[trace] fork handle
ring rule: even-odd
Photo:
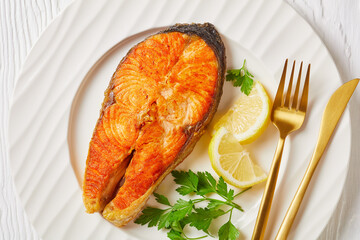
[[[273,198],[280,166],[283,150],[285,139],[286,137],[280,136],[271,167],[269,174],[264,192],[259,210],[252,237],[252,240],[260,240],[264,238],[265,231],[268,219]]]

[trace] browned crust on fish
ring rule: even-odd
[[[211,104],[203,118],[194,125],[185,127],[185,133],[188,137],[187,140],[172,163],[150,188],[146,192],[146,193],[136,200],[128,207],[124,209],[118,209],[111,201],[106,207],[102,213],[106,219],[115,225],[120,227],[123,226],[136,217],[145,205],[149,197],[166,176],[180,164],[192,151],[196,143],[200,138],[204,132],[205,128],[213,117],[217,109],[222,93],[223,82],[225,78],[226,64],[225,48],[220,36],[213,25],[209,23],[203,24],[177,24],[159,33],[179,32],[189,35],[196,35],[203,39],[211,48],[215,54],[218,64],[218,76]],[[115,75],[131,51],[139,45],[140,43],[132,48],[119,64],[104,94],[105,96],[100,112],[100,116],[97,122],[96,126],[98,126],[104,114],[105,110],[115,102],[113,90],[114,88]],[[93,209],[89,211],[90,207],[87,206],[88,212],[101,211],[105,203],[101,203],[99,209]],[[84,196],[84,202],[86,204],[87,200]]]

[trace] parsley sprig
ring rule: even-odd
[[[254,82],[253,79],[254,76],[250,73],[246,67],[246,58],[243,63],[243,66],[239,69],[232,69],[227,71],[226,80],[227,81],[231,81],[233,82],[233,86],[237,87],[241,87],[241,91],[247,95],[249,95],[252,89],[253,83]]]
[[[236,240],[240,234],[237,228],[231,222],[232,213],[235,208],[240,211],[244,211],[239,205],[233,202],[235,198],[250,188],[248,188],[236,194],[233,189],[229,189],[223,178],[221,176],[217,182],[209,172],[199,172],[195,173],[190,170],[188,172],[182,171],[173,171],[172,174],[176,183],[181,186],[176,189],[179,194],[183,196],[191,194],[193,198],[189,200],[185,200],[179,197],[175,204],[171,204],[167,197],[157,193],[153,193],[157,202],[167,206],[167,208],[161,209],[152,207],[148,207],[143,210],[141,215],[135,222],[135,223],[152,227],[156,226],[160,229],[167,229],[171,230],[167,234],[168,238],[172,240],[190,240],[201,239],[209,236],[213,237],[209,231],[210,225],[214,219],[229,213],[229,218],[227,222],[221,226],[217,233],[220,240]],[[207,234],[194,238],[187,237],[184,231],[184,227],[188,225],[202,231]],[[223,200],[208,197],[209,194],[218,194]],[[200,202],[205,202],[207,207],[197,207]],[[194,197],[194,195],[199,197]]]

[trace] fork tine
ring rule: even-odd
[[[294,60],[291,73],[290,80],[288,86],[286,97],[285,99],[284,106],[290,108],[290,98],[292,90],[293,77],[294,73],[295,64],[295,60]]]
[[[308,99],[309,82],[310,74],[310,69],[311,65],[309,63],[308,67],[305,81],[303,91],[299,108],[300,111],[306,112]]]
[[[287,67],[288,59],[286,59],[283,70],[281,78],[277,91],[273,104],[273,108],[278,107],[282,105],[283,94],[285,79],[286,75],[286,71]]]
[[[302,61],[300,67],[297,81],[294,95],[292,104],[292,108],[297,109],[298,102],[298,98],[300,83],[302,71],[303,62]]]

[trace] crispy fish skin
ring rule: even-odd
[[[83,187],[83,199],[87,212],[91,213],[101,211],[110,200],[116,186],[124,174],[130,159],[129,159],[132,149],[132,145],[138,137],[139,131],[136,120],[132,115],[122,112],[119,106],[114,104],[105,109],[103,115],[97,125],[90,144],[86,169]]]
[[[99,212],[103,210],[105,206],[111,199],[117,184],[124,174],[129,161],[129,157],[134,149],[136,140],[140,132],[140,128],[147,122],[152,120],[154,114],[148,114],[153,112],[154,103],[158,95],[156,90],[160,81],[160,75],[163,75],[171,69],[177,62],[177,58],[181,53],[186,44],[187,38],[182,38],[182,33],[175,33],[170,35],[166,34],[162,41],[173,43],[173,48],[165,47],[169,44],[162,44],[156,36],[149,38],[132,48],[119,64],[110,82],[109,86],[105,92],[105,97],[97,124],[90,142],[83,185],[83,202],[88,213]],[[107,114],[111,108],[115,108],[123,112],[119,116]],[[148,56],[156,56],[156,61],[149,61]],[[167,59],[161,58],[161,54],[169,56]],[[116,139],[120,140],[116,145]]]
[[[101,211],[105,218],[117,226],[123,226],[137,216],[154,190],[169,173],[189,155],[215,113],[221,96],[226,66],[225,48],[220,36],[213,25],[206,23],[204,24],[178,24],[170,27],[166,30],[149,37],[132,48],[120,63],[105,94],[105,98],[98,122],[95,129],[90,144],[83,186],[83,200],[88,213]],[[117,184],[124,175],[123,185],[114,193]]]

